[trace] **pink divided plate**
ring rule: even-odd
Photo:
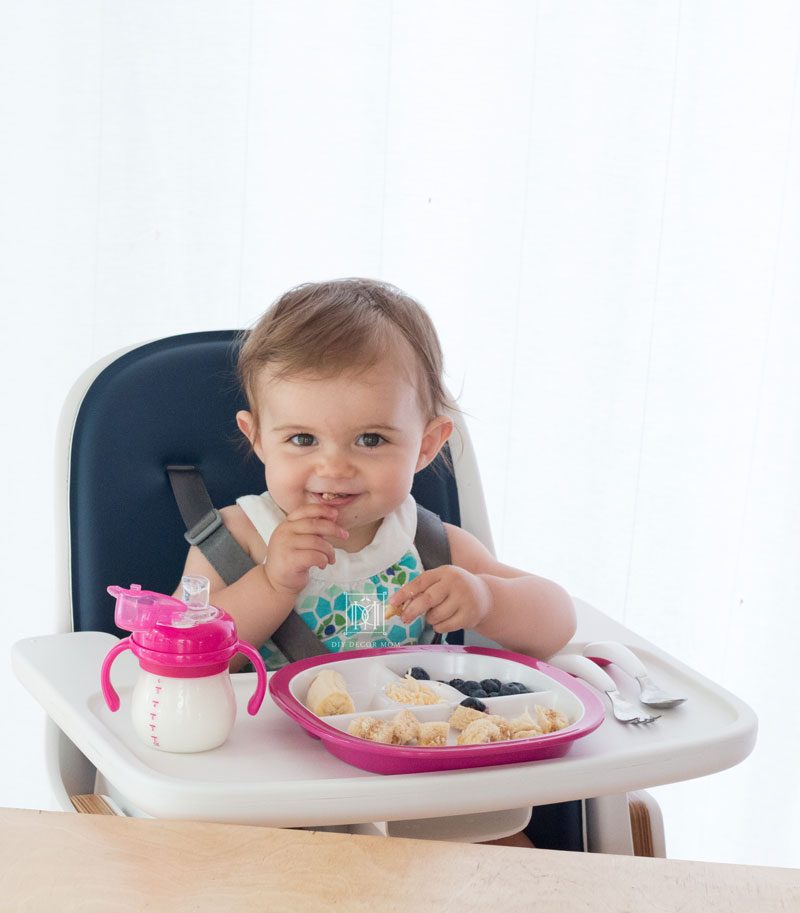
[[[481,647],[446,645],[423,645],[353,651],[309,658],[287,665],[269,677],[269,690],[276,705],[314,737],[321,739],[329,752],[348,763],[365,770],[385,774],[422,772],[517,763],[563,756],[574,741],[594,731],[606,717],[599,697],[574,677],[539,660],[516,653]],[[351,736],[346,729],[355,717],[366,715],[389,720],[401,710],[410,709],[420,721],[446,721],[466,695],[444,683],[457,679],[479,681],[493,677],[503,683],[523,683],[531,693],[481,698],[489,712],[512,720],[528,710],[535,720],[535,704],[565,713],[570,724],[564,729],[531,738],[463,746],[456,745],[457,732],[451,728],[447,746],[386,745]],[[332,667],[342,675],[355,705],[355,713],[320,717],[307,708],[304,703],[309,686],[323,667]],[[385,693],[386,686],[401,681],[409,667],[421,667],[431,676],[428,684],[438,695],[442,703],[419,706],[393,702]]]

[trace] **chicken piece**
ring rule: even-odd
[[[456,730],[462,731],[472,722],[479,719],[485,719],[487,714],[470,707],[459,704],[455,709],[449,719],[449,725]]]
[[[434,721],[420,723],[420,730],[418,738],[418,742],[419,746],[434,747],[446,746],[448,744],[449,726],[447,722],[440,722]]]
[[[418,740],[420,736],[421,726],[419,721],[410,710],[403,710],[393,718],[392,723],[397,744],[407,744]]]
[[[490,720],[486,719],[482,719],[471,722],[458,737],[457,744],[461,745],[482,744],[496,742],[502,740],[502,735],[498,726]]]
[[[554,732],[564,728],[569,725],[569,719],[562,713],[552,709],[545,708],[538,704],[534,706],[537,717],[537,722],[543,733]]]

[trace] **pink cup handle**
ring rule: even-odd
[[[260,708],[265,696],[267,683],[266,678],[266,671],[263,659],[259,653],[249,644],[240,640],[237,644],[237,651],[243,653],[251,662],[257,674],[257,684],[256,689],[248,703],[247,708],[249,715],[255,715]]]
[[[110,677],[110,667],[116,657],[122,652],[131,648],[130,637],[127,637],[122,640],[113,648],[109,651],[104,660],[101,669],[101,682],[102,692],[107,705],[112,712],[116,712],[119,708],[120,704],[119,696],[111,684]]]

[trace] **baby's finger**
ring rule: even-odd
[[[395,592],[388,601],[385,616],[385,621],[393,617],[403,615],[409,608],[418,592],[410,585],[406,585]]]
[[[409,624],[419,616],[428,613],[440,605],[447,598],[447,590],[441,583],[434,583],[423,592],[414,598],[402,608],[402,619],[405,624]]]
[[[432,626],[438,632],[443,632],[460,629],[462,625],[458,620],[460,604],[454,597],[448,597],[426,614],[426,623]]]
[[[401,587],[392,595],[388,601],[390,606],[401,608],[412,599],[419,595],[426,590],[428,586],[434,579],[429,572],[425,571]]]
[[[301,534],[293,537],[291,541],[291,545],[292,549],[300,551],[315,551],[323,553],[330,564],[335,563],[335,552],[333,547],[323,537],[312,535],[305,535]]]
[[[291,521],[291,529],[293,533],[298,533],[322,535],[327,535],[344,540],[349,538],[349,532],[340,526],[333,520],[322,518],[311,518],[307,517]]]
[[[290,521],[300,520],[306,518],[323,518],[335,521],[339,512],[337,508],[328,506],[323,504],[313,503],[315,504],[305,504],[288,514],[286,519]]]

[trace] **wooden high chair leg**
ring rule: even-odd
[[[107,815],[111,815],[116,816],[120,814],[109,802],[105,797],[95,794],[85,794],[83,795],[74,795],[70,796],[70,800],[75,810],[79,813]]]
[[[666,855],[663,845],[663,822],[658,807],[646,792],[629,792],[628,797],[628,806],[634,855],[642,857],[662,857]]]

